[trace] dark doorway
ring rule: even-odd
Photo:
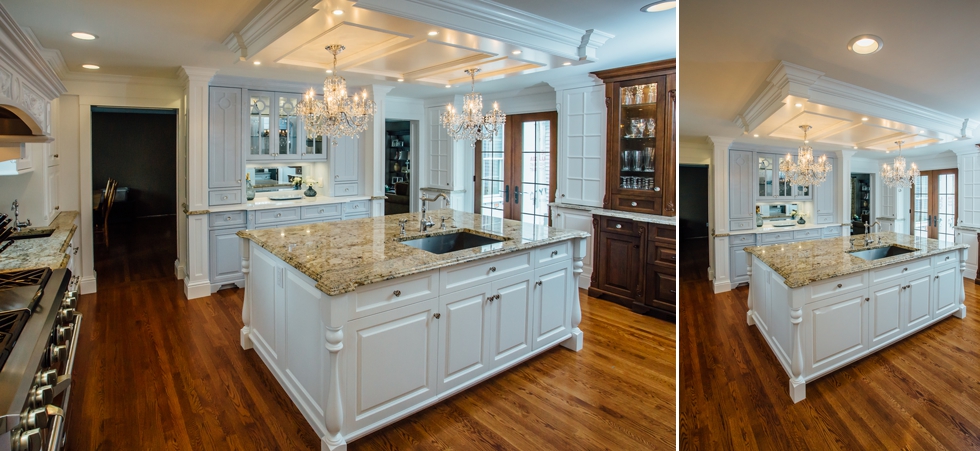
[[[708,234],[708,165],[680,165],[680,171],[678,179],[679,207],[679,235],[681,239],[707,238]]]
[[[386,134],[385,151],[386,155],[385,164],[385,215],[409,213],[411,204],[411,191],[412,141],[412,125],[411,121],[393,120],[386,120],[385,127]]]

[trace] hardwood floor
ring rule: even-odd
[[[793,405],[788,393],[788,377],[757,329],[746,325],[748,289],[744,286],[715,296],[704,271],[707,261],[706,242],[681,243],[681,305],[685,306],[679,322],[680,394],[680,449],[762,449],[766,450],[899,449],[959,450],[980,448],[980,385],[975,374],[980,365],[980,293],[972,280],[964,279],[968,316],[963,320],[952,317],[894,345],[808,384],[805,400]]]
[[[243,351],[238,343],[243,289],[222,290],[207,298],[186,301],[181,283],[173,278],[173,227],[166,220],[138,227],[114,227],[110,250],[100,249],[97,255],[98,293],[82,296],[77,308],[84,315],[69,413],[67,450],[137,450],[320,449],[319,439],[254,351]],[[675,445],[675,326],[581,293],[585,347],[579,354],[559,347],[465,392],[350,444],[350,450],[460,449],[465,450],[673,449]]]

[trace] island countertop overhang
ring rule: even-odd
[[[440,230],[437,225],[431,232],[422,233],[417,230],[420,219],[420,213],[409,213],[336,222],[328,222],[271,229],[239,231],[238,236],[253,242],[316,281],[318,288],[331,297],[354,291],[356,287],[486,258],[577,238],[586,238],[590,234],[580,231],[559,229],[447,209],[429,211],[437,224],[442,217],[447,217],[447,230]],[[464,230],[481,235],[507,238],[497,246],[479,247],[441,254],[435,254],[403,244],[401,241]],[[407,220],[405,236],[400,235],[399,220]]]
[[[857,235],[816,240],[761,246],[746,247],[745,251],[771,268],[784,279],[784,283],[790,288],[799,288],[818,281],[927,257],[959,249],[967,249],[969,245],[952,243],[891,232],[880,232],[867,235],[873,239],[873,244],[865,246],[863,239],[866,235]],[[851,254],[852,252],[891,246],[916,249],[916,251],[904,254],[875,260],[865,260]],[[851,248],[851,240],[855,241],[854,249]]]

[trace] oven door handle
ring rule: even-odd
[[[73,365],[76,356],[79,336],[80,334],[82,318],[83,315],[76,313],[73,323],[73,331],[70,344],[69,354],[63,375],[71,377]],[[60,377],[59,379],[59,386],[60,384]]]
[[[63,436],[64,424],[64,411],[62,408],[52,405],[48,405],[46,408],[46,413],[49,419],[49,427],[50,433],[48,443],[47,451],[59,451],[61,448],[61,440]]]

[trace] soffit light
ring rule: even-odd
[[[71,36],[77,39],[84,40],[94,40],[98,37],[94,35],[89,33],[81,32],[74,32],[70,34],[72,35]]]
[[[677,0],[659,0],[642,7],[641,11],[650,13],[666,11],[677,7]]]
[[[831,166],[828,162],[825,154],[815,160],[813,156],[813,149],[807,143],[806,133],[812,128],[808,125],[802,125],[798,127],[804,132],[804,144],[799,148],[796,162],[794,163],[791,156],[787,154],[786,159],[780,163],[780,170],[786,174],[786,179],[791,185],[802,186],[814,186],[819,185],[825,181],[829,172],[831,171]]]
[[[471,77],[471,92],[464,96],[462,112],[457,113],[451,104],[447,105],[447,111],[442,114],[440,118],[443,126],[454,141],[468,140],[473,148],[476,140],[484,140],[492,138],[505,122],[505,114],[499,110],[496,101],[493,105],[493,109],[484,116],[483,112],[482,95],[475,92],[475,75],[481,70],[478,68],[473,68],[463,71]]]
[[[861,55],[873,54],[881,50],[883,46],[883,42],[880,37],[874,35],[867,34],[863,35],[860,35],[853,38],[849,41],[847,49]]]
[[[886,163],[882,164],[881,173],[883,181],[888,188],[908,188],[914,183],[914,179],[920,175],[920,173],[915,163],[911,163],[910,167],[906,168],[906,160],[901,155],[901,146],[905,141],[895,141],[899,148],[899,155],[894,160],[891,166]]]
[[[311,88],[297,107],[297,111],[302,118],[307,132],[311,137],[322,136],[332,137],[333,145],[337,145],[337,137],[354,137],[366,129],[367,125],[376,112],[376,105],[374,101],[367,98],[367,91],[362,91],[361,95],[349,96],[347,92],[346,81],[343,77],[336,75],[336,67],[337,55],[345,49],[343,45],[336,44],[325,47],[333,56],[333,75],[326,77],[323,84],[324,88],[323,100],[317,100],[315,91]]]
[[[92,64],[83,64],[82,67],[86,69],[95,70],[100,69],[100,66]]]

